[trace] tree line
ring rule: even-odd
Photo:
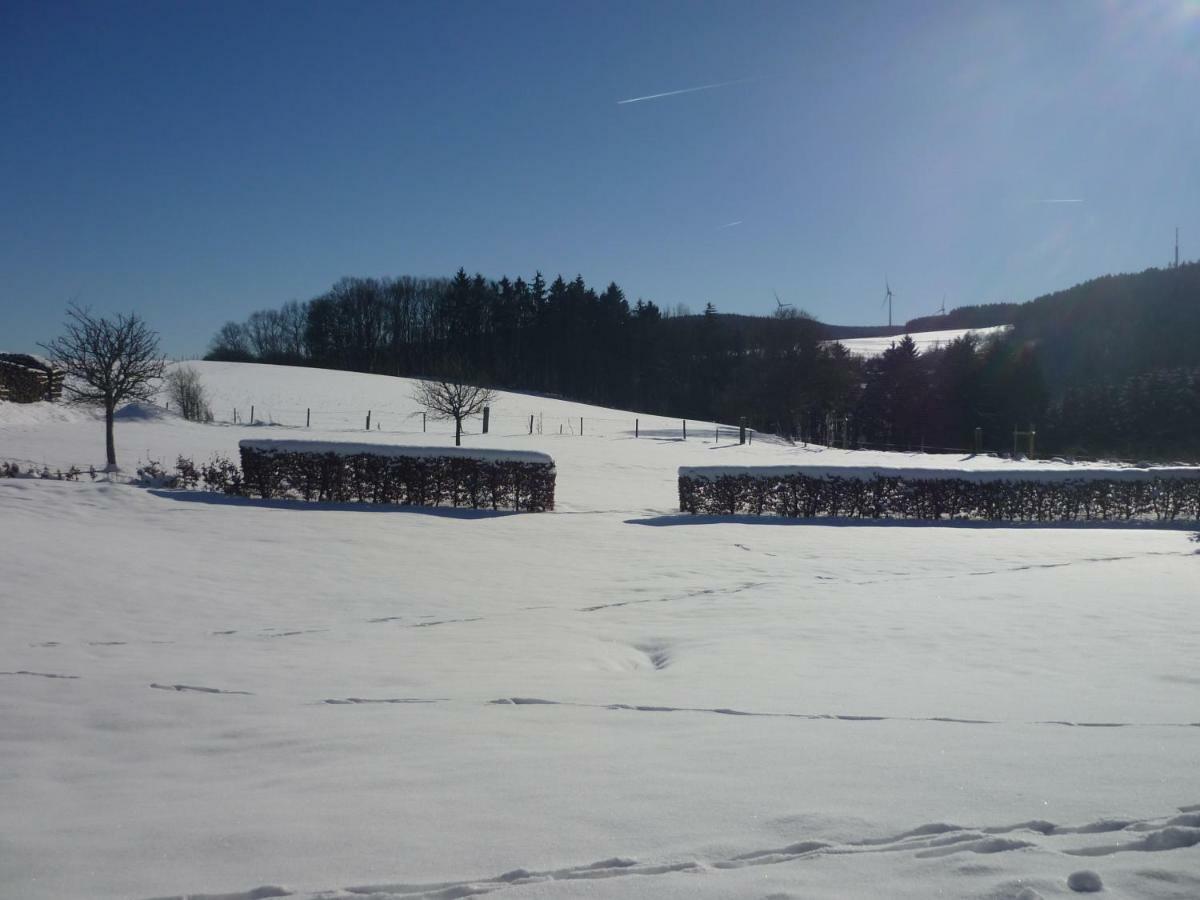
[[[771,318],[721,314],[709,303],[702,314],[666,310],[642,298],[631,304],[615,282],[598,291],[579,278],[489,279],[460,270],[452,278],[346,278],[308,302],[294,302],[222,326],[205,358],[304,365],[401,376],[436,377],[457,373],[490,387],[539,393],[647,413],[737,423],[792,438],[904,449],[974,447],[977,427],[988,450],[1011,449],[1013,428],[1036,427],[1041,452],[1162,456],[1200,452],[1200,427],[1188,411],[1197,407],[1199,304],[1180,312],[1200,286],[1200,266],[1101,279],[1029,303],[994,305],[974,314],[955,309],[956,321],[991,321],[1001,313],[1015,324],[1011,332],[983,342],[970,336],[924,354],[902,336],[883,355],[863,361],[828,339],[828,328],[802,312],[784,308]],[[1186,331],[1163,336],[1155,320]]]

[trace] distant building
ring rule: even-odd
[[[0,353],[0,401],[19,403],[31,403],[41,401],[55,401],[61,398],[64,375],[63,371],[44,358],[28,354]]]

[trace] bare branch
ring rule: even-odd
[[[460,443],[462,419],[482,413],[484,408],[497,400],[495,392],[487,388],[466,383],[456,366],[456,374],[419,382],[414,389],[413,399],[427,410],[432,418],[442,420],[454,420],[456,424],[456,445]]]
[[[162,377],[165,361],[159,350],[157,334],[135,313],[118,314],[113,320],[94,316],[89,309],[72,304],[68,308],[64,334],[42,346],[67,376],[64,387],[70,397],[79,402],[103,404],[106,412],[108,459],[109,466],[116,466],[112,437],[112,418],[117,405],[130,400],[150,400],[154,395],[156,381]]]

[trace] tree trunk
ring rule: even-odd
[[[114,436],[114,403],[106,402],[105,407],[106,447],[107,462],[106,471],[118,471],[116,458]]]
[[[462,421],[461,417],[455,417],[456,429],[456,442],[455,446],[461,446]]]

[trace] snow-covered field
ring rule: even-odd
[[[924,332],[916,332],[909,335],[921,352],[942,347],[969,333],[983,340],[1010,329],[1009,324],[975,329],[958,329]],[[901,340],[903,336],[846,339],[837,341],[847,348],[851,355],[866,358],[879,356]]]
[[[689,518],[675,514],[678,465],[819,464],[1003,466],[1001,462],[795,448],[761,439],[747,447],[704,426],[643,417],[635,440],[632,414],[510,393],[493,408],[493,435],[467,435],[466,446],[550,452],[558,466],[558,511],[520,515],[244,501],[102,483],[0,479],[0,896],[25,898],[298,897],[777,897],[1072,897],[1071,873],[1094,870],[1112,897],[1200,897],[1200,634],[1195,626],[1200,566],[1195,530],[1139,527],[948,527]],[[187,424],[168,414],[123,418],[116,432],[122,463],[234,452],[241,437],[286,437],[450,444],[443,424],[423,435],[402,380],[313,370],[197,363],[222,416],[300,424],[311,407],[314,428]],[[103,429],[90,413],[60,407],[0,405],[0,457],[56,466],[102,462]],[[367,408],[381,431],[361,430]]]

